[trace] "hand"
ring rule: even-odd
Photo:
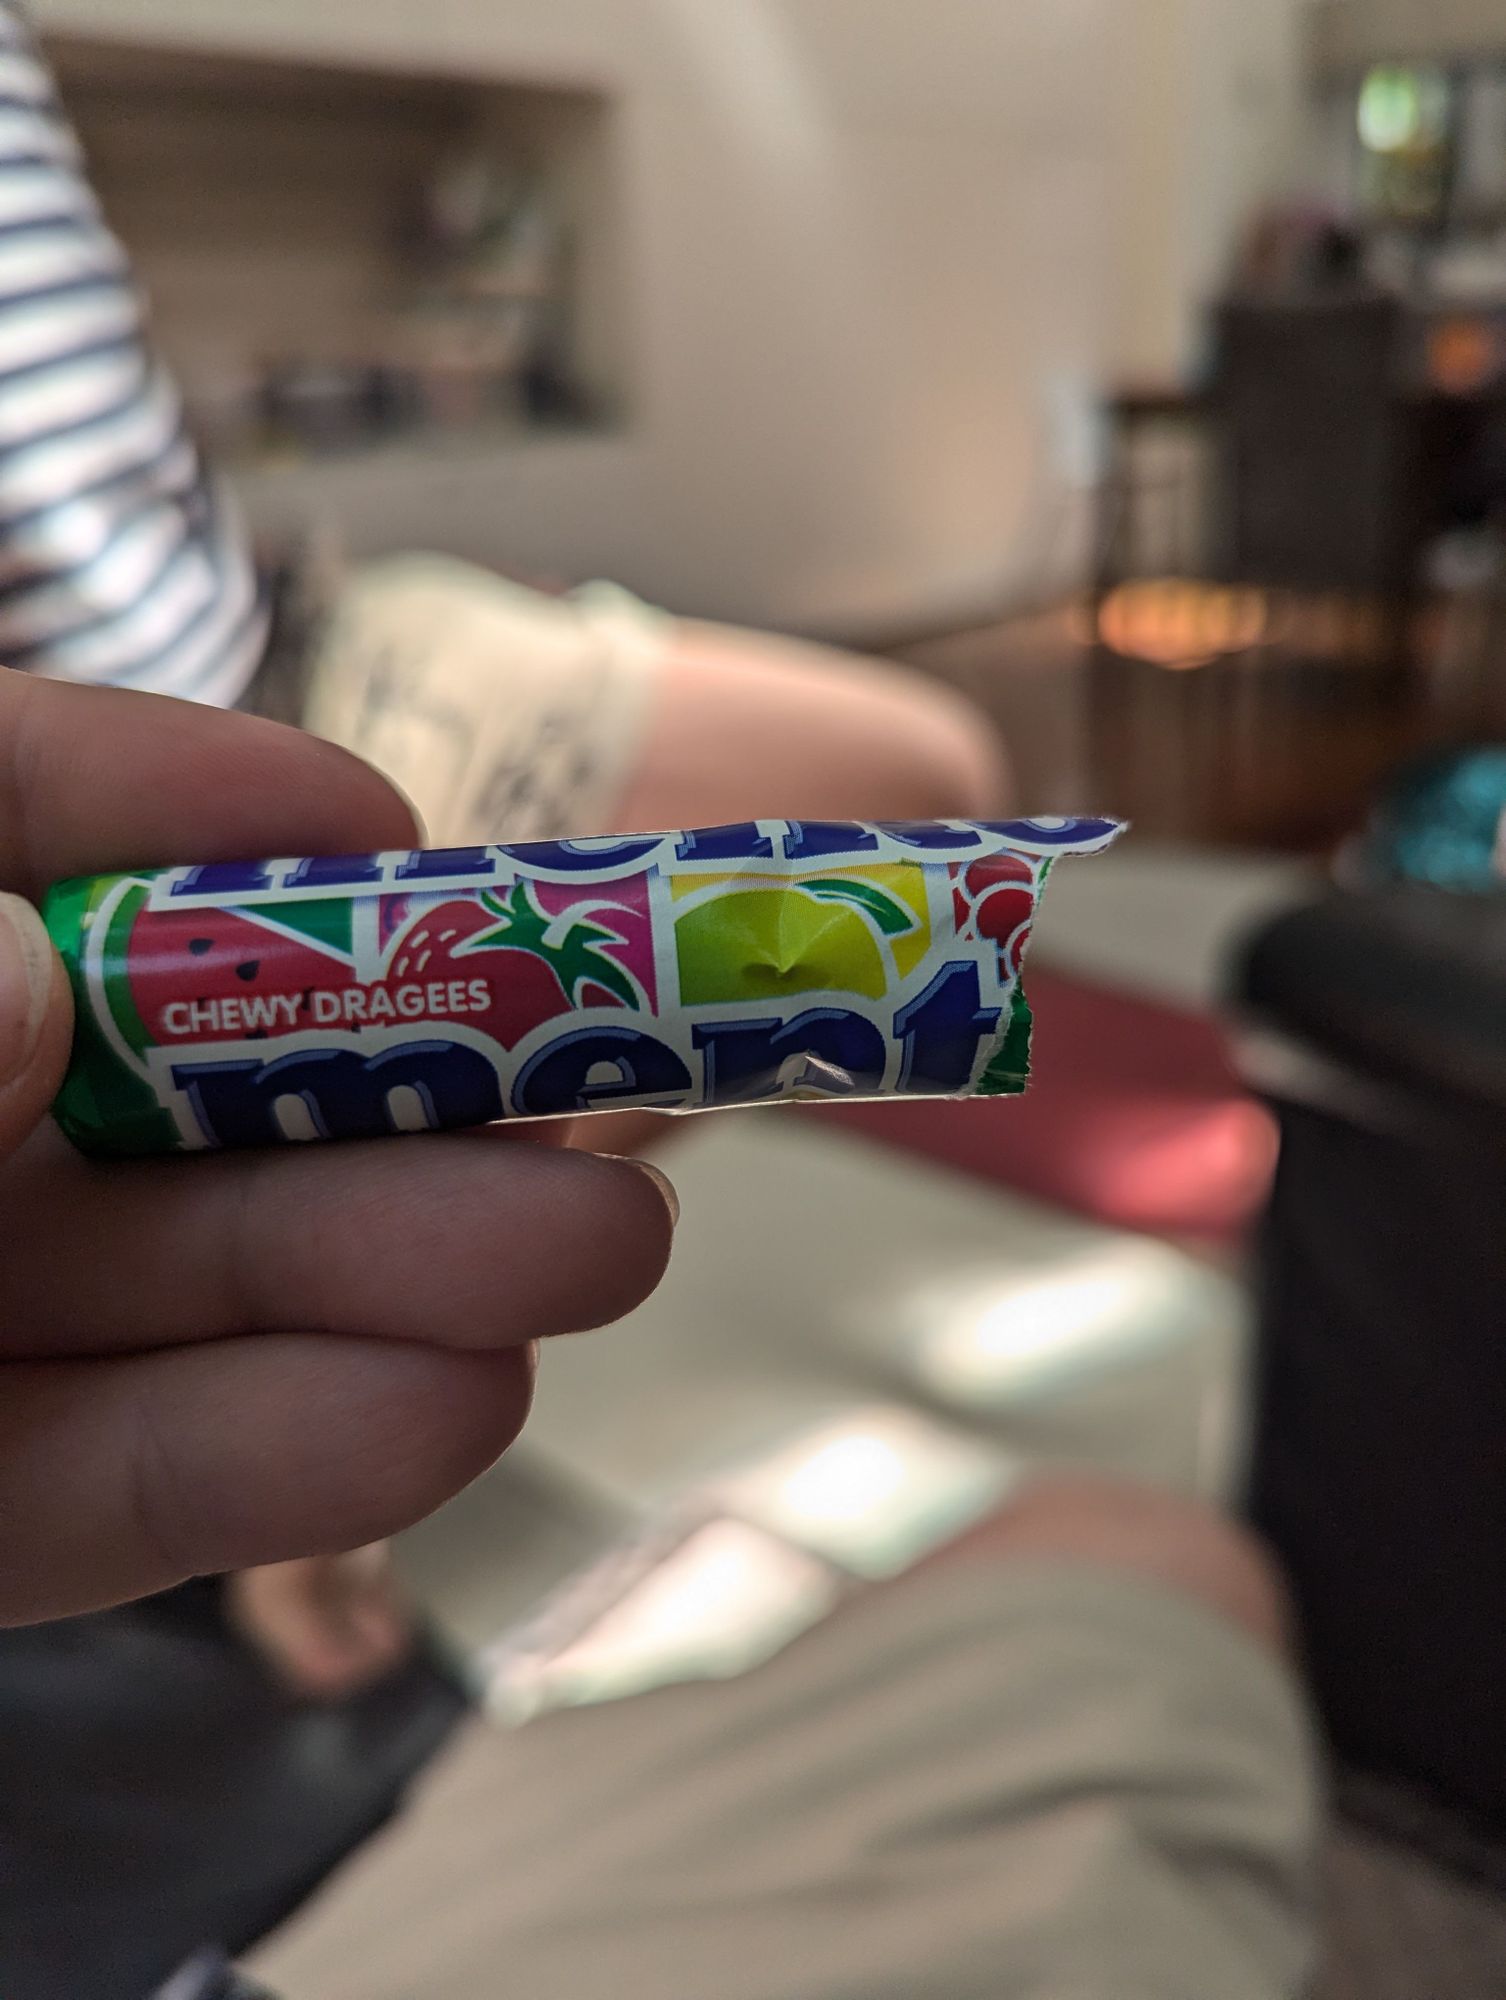
[[[662,1186],[637,1166],[482,1134],[271,1154],[101,1165],[75,1155],[46,1119],[67,1059],[71,1013],[65,978],[30,905],[54,878],[113,868],[254,855],[365,851],[413,844],[412,815],[380,778],[336,749],[276,726],[147,696],[45,683],[0,671],[0,1624],[62,1616],[156,1591],[190,1576],[364,1547],[431,1511],[485,1469],[519,1432],[530,1400],[535,1339],[613,1321],[640,1301],[663,1274],[674,1223]]]

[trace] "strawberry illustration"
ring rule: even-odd
[[[350,899],[289,900],[252,909],[150,910],[144,892],[124,920],[128,937],[124,990],[115,1003],[120,1025],[133,1046],[265,1039],[314,1027],[337,1034],[380,1023],[461,1020],[510,1049],[538,1027],[582,1007],[644,1008],[649,1002],[639,982],[611,953],[625,941],[609,919],[648,925],[646,891],[622,905],[546,908],[549,891],[523,880],[494,891],[465,891],[435,900],[407,896],[383,898],[375,937],[385,962],[378,979],[358,977]],[[414,990],[422,992],[421,1014],[411,1010]]]
[[[580,1008],[606,1006],[640,1009],[646,1001],[635,979],[609,953],[622,940],[608,925],[568,912],[555,916],[542,906],[537,885],[521,880],[507,887],[448,902],[420,914],[393,956],[388,977],[393,982],[483,982],[491,989],[488,1009],[468,1014],[469,1023],[510,1049],[538,1026]]]

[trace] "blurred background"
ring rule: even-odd
[[[756,6],[483,4],[309,9],[44,2],[37,10],[108,213],[132,252],[200,436],[232,470],[268,559],[322,534],[356,557],[435,547],[538,584],[605,576],[679,612],[891,649],[908,642],[1003,720],[1029,779],[1030,805],[1131,809],[1143,831],[1297,847],[1341,830],[1381,771],[1421,739],[1490,720],[1498,393],[1506,372],[1500,240],[1506,208],[1505,76],[1495,28],[1462,0],[1414,19],[1403,6],[1079,1],[1051,7]],[[1313,430],[1337,390],[1347,403],[1342,435]]]
[[[1125,814],[1136,831],[1113,856],[1059,871],[1033,946],[1039,1085],[1023,1106],[890,1106],[698,1124],[674,1153],[686,1213],[664,1291],[609,1338],[550,1355],[534,1424],[506,1464],[400,1548],[403,1575],[500,1723],[766,1658],[860,1581],[894,1575],[995,1507],[1033,1466],[1093,1466],[1252,1510],[1293,1570],[1341,1785],[1325,1900],[1329,1994],[1497,1995],[1506,1983],[1506,1806],[1498,1458],[1502,1055],[1506,961],[1492,901],[1506,816],[1506,311],[1506,16],[1488,0],[352,0],[36,0],[34,10],[109,216],[134,257],[199,437],[239,490],[269,576],[333,550],[358,560],[424,546],[548,592],[602,576],[681,614],[860,647],[963,692],[1003,734],[1022,810]],[[320,1942],[293,1939],[266,1962],[291,1993],[334,1991]]]
[[[932,15],[901,6],[611,5],[155,6],[121,3],[38,8],[101,192],[155,299],[158,327],[205,434],[240,456],[256,521],[269,537],[328,513],[359,550],[432,545],[542,576],[606,575],[686,612],[855,638],[957,624],[1019,597],[1037,603],[1082,574],[1100,392],[1119,377],[1175,379],[1196,351],[1199,310],[1224,276],[1239,232],[1267,199],[1308,189],[1325,133],[1301,5],[1129,8],[1093,0],[1008,10],[948,0]]]

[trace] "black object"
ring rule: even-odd
[[[1506,898],[1404,888],[1332,898],[1279,919],[1251,947],[1239,983],[1245,1014],[1274,1040],[1252,1045],[1251,1077],[1279,1112],[1283,1150],[1260,1250],[1261,1294],[1249,1512],[1288,1567],[1303,1625],[1311,1683],[1332,1744],[1346,1767],[1408,1792],[1487,1842],[1506,1837],[1506,1162]]]
[[[206,1581],[134,1607],[59,1624],[0,1633],[0,1994],[7,2000],[147,2000],[211,1939],[239,1956],[296,1910],[336,1866],[381,1827],[467,1708],[467,1697],[444,1659],[428,1644],[395,1676],[355,1699],[332,1705],[296,1703],[274,1683],[223,1619],[220,1586]]]
[[[1317,296],[1292,302],[1232,301],[1219,308],[1215,320],[1216,363],[1211,400],[1215,447],[1214,568],[1225,580],[1284,591],[1351,594],[1392,606],[1399,619],[1415,591],[1424,530],[1415,462],[1415,430],[1401,396],[1404,319],[1400,305],[1383,295]]]

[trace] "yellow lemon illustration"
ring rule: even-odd
[[[813,898],[792,887],[725,894],[682,915],[675,925],[682,1002],[690,1006],[775,998],[802,993],[836,991],[882,1000],[889,987],[880,945],[862,914],[847,903]]]

